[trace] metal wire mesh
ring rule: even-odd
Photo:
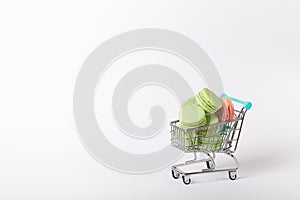
[[[198,127],[189,129],[184,129],[177,126],[178,120],[170,122],[171,128],[171,145],[185,152],[195,152],[199,151],[218,152],[223,152],[227,151],[234,152],[236,149],[244,118],[245,112],[246,112],[243,108],[241,111],[235,110],[235,114],[234,119],[205,126]]]

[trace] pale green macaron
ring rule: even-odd
[[[207,125],[212,124],[218,123],[219,121],[218,116],[214,114],[210,114],[208,113],[206,114],[207,124],[206,122]]]
[[[219,121],[218,117],[214,114],[207,113],[206,115],[207,119],[207,122],[205,126],[212,125],[208,127],[207,127],[203,130],[198,130],[199,138],[198,144],[202,145],[202,148],[206,150],[213,151],[219,150],[221,146],[223,136],[219,134],[218,133],[219,129],[220,131],[219,124],[217,124]]]
[[[200,141],[198,137],[198,133],[195,131],[189,131],[190,128],[194,128],[196,127],[192,127],[186,126],[179,122],[177,125],[179,125],[177,126],[184,129],[188,129],[184,132],[182,132],[178,130],[178,132],[176,132],[178,138],[181,145],[186,146],[184,147],[196,146],[200,144]]]
[[[188,99],[182,103],[181,107],[185,107],[185,106],[193,104],[197,104],[196,97],[194,96]]]
[[[200,128],[199,133],[204,133],[211,132],[209,133],[216,132],[216,129],[217,131],[219,125],[217,124],[219,121],[218,116],[214,114],[206,113],[206,124],[203,126],[209,126],[209,127],[206,128],[206,127],[203,128],[205,129],[201,130]],[[213,125],[211,126],[210,126],[208,125]],[[216,124],[214,125],[211,124]]]
[[[196,96],[196,100],[199,105],[207,112],[210,113],[214,113],[222,107],[222,103],[221,101],[216,94],[207,88],[203,88]]]
[[[194,99],[196,98],[191,98],[189,99],[183,103],[181,109],[179,113],[179,119],[180,123],[186,127],[195,128],[193,127],[201,126],[206,124],[206,120],[205,111],[198,105],[196,100]]]

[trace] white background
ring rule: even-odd
[[[298,190],[300,161],[298,148],[300,139],[298,126],[299,100],[300,30],[299,26],[300,14],[300,2],[296,0],[234,1],[174,1],[157,0],[147,1],[137,0],[79,1],[12,1],[0,2],[0,168],[0,199],[151,199],[155,198],[190,199],[299,199],[300,195]],[[253,108],[247,115],[237,155],[241,163],[238,181],[229,181],[226,173],[205,174],[193,177],[193,184],[186,186],[180,181],[171,179],[169,168],[155,173],[143,175],[132,175],[119,173],[102,166],[89,155],[81,144],[75,130],[72,114],[72,96],[75,80],[82,64],[89,54],[101,43],[113,36],[126,31],[146,27],[163,28],[179,32],[189,37],[203,47],[214,62],[221,76],[226,92],[253,102]]]

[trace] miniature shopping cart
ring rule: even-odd
[[[245,115],[247,111],[252,107],[252,103],[243,101],[226,95],[222,93],[221,97],[226,97],[235,102],[242,104],[244,106],[239,110],[235,110],[233,119],[226,121],[199,127],[188,129],[184,129],[177,126],[179,121],[180,120],[173,121],[170,123],[171,127],[171,145],[176,148],[186,153],[194,153],[194,159],[181,164],[173,165],[172,168],[172,174],[173,178],[177,179],[181,176],[184,183],[186,184],[190,184],[191,180],[190,176],[193,175],[202,173],[215,172],[227,171],[231,180],[235,180],[237,177],[237,171],[239,164],[237,158],[232,154],[236,151]],[[230,157],[234,160],[235,166],[230,168],[217,168],[215,163],[216,153],[222,153]],[[185,166],[202,163],[206,162],[206,168],[200,171],[186,172],[181,168]],[[203,158],[198,158],[197,153],[206,156]]]

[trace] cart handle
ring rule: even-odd
[[[243,104],[243,107],[248,110],[250,110],[252,106],[252,103],[247,101],[245,101],[232,97],[228,96],[228,95],[224,93],[219,96],[221,97],[226,97],[233,101]]]

